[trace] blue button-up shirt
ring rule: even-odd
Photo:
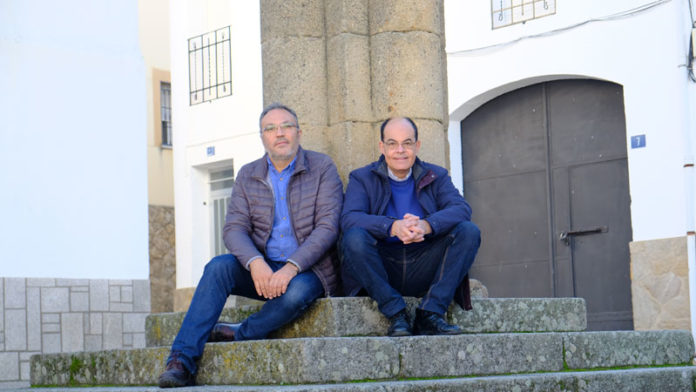
[[[295,159],[284,169],[280,173],[276,170],[271,161],[267,158],[269,167],[268,176],[273,190],[275,201],[275,211],[273,225],[270,237],[266,246],[266,255],[268,259],[275,261],[288,261],[288,257],[297,249],[298,245],[290,219],[290,214],[287,201],[287,185],[295,167]]]

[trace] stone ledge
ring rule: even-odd
[[[395,380],[411,378],[434,378],[541,372],[554,372],[569,368],[597,369],[628,366],[685,365],[693,356],[693,345],[689,331],[657,331],[643,332],[626,331],[622,332],[499,334],[485,334],[450,336],[419,336],[399,338],[377,337],[281,339],[208,344],[200,363],[198,383],[214,385],[338,383],[363,380]],[[31,358],[31,380],[33,386],[48,385],[153,385],[163,369],[168,347],[148,349],[37,355]],[[581,353],[592,361],[573,362],[575,354],[569,355],[571,341],[575,349],[574,353]],[[610,357],[604,353],[619,353]]]
[[[468,333],[517,332],[554,332],[583,331],[586,327],[586,312],[584,300],[579,298],[472,298],[473,311],[466,312],[454,303],[449,307],[448,318],[450,322],[458,325]],[[271,338],[328,337],[353,336],[385,336],[388,326],[388,321],[378,310],[376,302],[367,297],[334,297],[319,299],[296,321],[271,334]],[[146,341],[148,347],[161,346],[170,346],[178,332],[185,313],[165,313],[148,316],[146,323]],[[258,310],[262,303],[224,309],[219,320],[230,322],[239,322]],[[413,319],[419,299],[407,296],[406,301]]]

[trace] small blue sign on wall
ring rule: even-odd
[[[215,146],[208,146],[206,150],[206,153],[208,157],[214,156],[215,154]]]
[[[644,148],[646,145],[646,136],[647,135],[644,134],[640,135],[636,135],[631,137],[631,148],[633,149],[640,148]]]

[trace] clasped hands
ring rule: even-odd
[[[394,221],[391,227],[390,235],[398,237],[404,244],[416,242],[420,242],[424,240],[425,235],[429,234],[433,231],[430,225],[426,220],[420,219],[418,216],[408,213],[404,215],[403,219]]]
[[[286,291],[289,283],[298,273],[297,267],[291,263],[287,263],[281,268],[274,273],[270,267],[263,258],[256,258],[248,265],[257,294],[267,299],[272,299],[283,295]]]

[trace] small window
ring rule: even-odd
[[[172,148],[172,133],[171,110],[171,84],[167,82],[160,82],[160,110],[162,139],[161,146]]]

